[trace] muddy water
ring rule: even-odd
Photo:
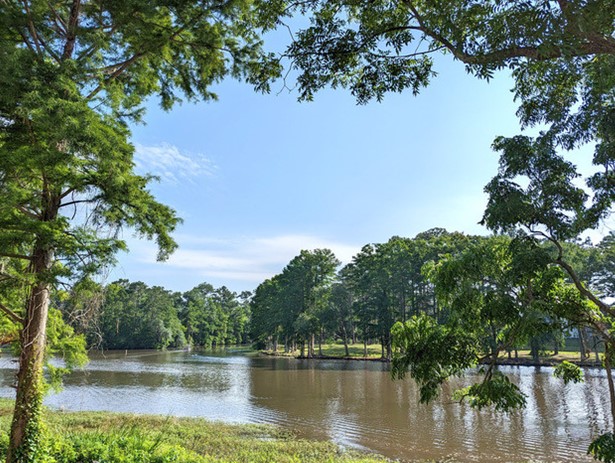
[[[392,382],[387,365],[376,362],[313,361],[262,357],[229,352],[225,354],[139,351],[126,354],[122,352],[95,356],[85,371],[72,374],[67,380],[64,390],[47,398],[47,405],[68,410],[102,410],[182,416],[195,416],[238,423],[271,423],[291,428],[304,437],[331,440],[343,446],[373,451],[404,461],[423,458],[442,459],[449,457],[462,462],[515,462],[533,460],[549,462],[570,462],[593,461],[584,455],[592,437],[609,428],[607,383],[601,370],[586,369],[586,384],[566,385],[552,377],[552,368],[506,367],[502,369],[528,396],[527,409],[509,414],[499,414],[488,411],[478,412],[450,400],[450,391],[467,383],[460,381],[445,389],[440,399],[431,405],[418,405],[418,391],[411,380]],[[11,397],[15,390],[10,387],[14,376],[14,362],[9,358],[0,358],[0,396]]]

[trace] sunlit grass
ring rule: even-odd
[[[565,360],[574,362],[578,362],[581,360],[579,351],[571,351],[561,350],[556,354],[552,351],[540,356],[541,361],[548,360],[556,362]],[[523,350],[518,350],[518,358],[526,360],[532,360],[533,358],[530,354],[530,350],[525,349]],[[587,359],[587,361],[593,362],[596,360],[594,352],[592,352]],[[501,359],[507,359],[509,355],[505,354],[501,354]],[[514,360],[515,358],[514,351],[511,358]]]
[[[343,450],[330,442],[312,441],[296,438],[293,434],[278,427],[259,425],[232,425],[198,419],[110,413],[106,412],[66,412],[47,410],[45,419],[52,444],[49,452],[52,462],[65,463],[123,462],[130,463],[275,463],[374,463],[387,461],[381,457]],[[12,406],[10,401],[0,400],[1,448],[5,450]]]
[[[323,344],[321,349],[323,357],[370,359],[380,359],[382,356],[381,344],[369,344],[367,347],[367,357],[364,353],[364,348],[363,343],[349,344],[349,356],[346,355],[344,346],[341,342]],[[565,360],[572,361],[580,361],[580,352],[574,350],[562,349],[556,355],[551,351],[540,357],[542,361],[551,361],[556,362]],[[518,359],[525,361],[531,362],[533,359],[530,353],[529,349],[521,349],[517,351]],[[282,356],[296,357],[300,355],[300,351],[284,352],[281,345],[278,351],[275,355]],[[503,353],[499,355],[502,361],[506,361],[508,357],[507,353]],[[594,361],[596,356],[592,352],[588,361]],[[315,355],[320,356],[318,345],[315,348]],[[263,351],[270,355],[274,355],[274,351]],[[511,352],[511,359],[515,360],[514,352]]]
[[[381,358],[381,344],[368,344],[367,349],[367,356],[365,355],[363,343],[356,343],[354,344],[349,344],[349,357],[358,358],[378,359]],[[322,356],[327,357],[339,357],[343,358],[347,357],[343,343],[326,343],[321,345],[321,350],[319,350],[318,346],[315,346],[315,355],[320,356],[320,352],[322,351]],[[280,346],[278,352],[274,355],[285,356],[291,356],[295,357],[300,355],[300,349],[292,352],[283,352],[283,346]],[[274,351],[264,351],[269,354],[274,354]]]

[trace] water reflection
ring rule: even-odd
[[[468,384],[469,379],[458,381],[444,388],[441,399],[430,405],[418,405],[418,390],[411,381],[391,381],[386,363],[373,362],[314,361],[235,355],[144,351],[128,353],[115,353],[94,357],[86,370],[69,376],[64,391],[46,398],[49,406],[73,410],[103,410],[183,416],[199,416],[233,422],[270,423],[290,427],[304,437],[334,440],[341,445],[370,450],[403,460],[453,458],[462,462],[495,461],[502,462],[532,460],[571,462],[592,461],[585,455],[587,446],[593,437],[609,427],[608,410],[608,392],[605,377],[600,370],[586,370],[586,384],[566,385],[553,377],[551,368],[506,367],[502,369],[528,396],[527,409],[509,414],[497,414],[487,410],[479,412],[450,401],[451,390]],[[15,364],[9,357],[0,359],[0,395],[11,398]]]

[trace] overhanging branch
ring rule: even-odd
[[[512,46],[484,53],[470,54],[465,52],[462,45],[453,43],[437,31],[428,25],[411,0],[400,0],[408,8],[417,22],[419,30],[432,39],[440,43],[445,47],[458,59],[467,65],[483,65],[496,64],[514,58],[526,58],[538,61],[546,61],[568,56],[584,56],[598,54],[606,54],[615,55],[615,38],[591,31],[587,32],[576,30],[570,34],[575,38],[576,46],[564,49],[556,44],[543,48],[539,45],[531,46]],[[567,2],[560,2],[566,5]]]
[[[0,311],[2,312],[10,318],[13,322],[18,323],[22,325],[24,325],[24,319],[0,302]]]

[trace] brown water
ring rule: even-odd
[[[585,370],[586,384],[565,386],[552,376],[552,368],[506,367],[502,369],[528,396],[527,409],[509,414],[499,414],[488,411],[479,412],[450,401],[450,390],[468,383],[460,381],[443,391],[442,398],[431,405],[419,405],[416,387],[411,380],[392,382],[386,364],[375,362],[313,361],[252,356],[239,353],[215,354],[142,351],[95,356],[85,371],[68,376],[64,391],[46,398],[49,406],[71,410],[102,410],[184,416],[196,416],[231,422],[276,424],[293,429],[304,437],[331,440],[343,446],[372,451],[405,461],[422,458],[441,459],[449,457],[461,462],[515,462],[532,460],[570,462],[593,461],[586,456],[587,445],[593,437],[609,427],[607,380],[600,370]],[[0,358],[0,396],[11,397],[15,391],[10,387],[14,374],[14,363],[8,358]]]

